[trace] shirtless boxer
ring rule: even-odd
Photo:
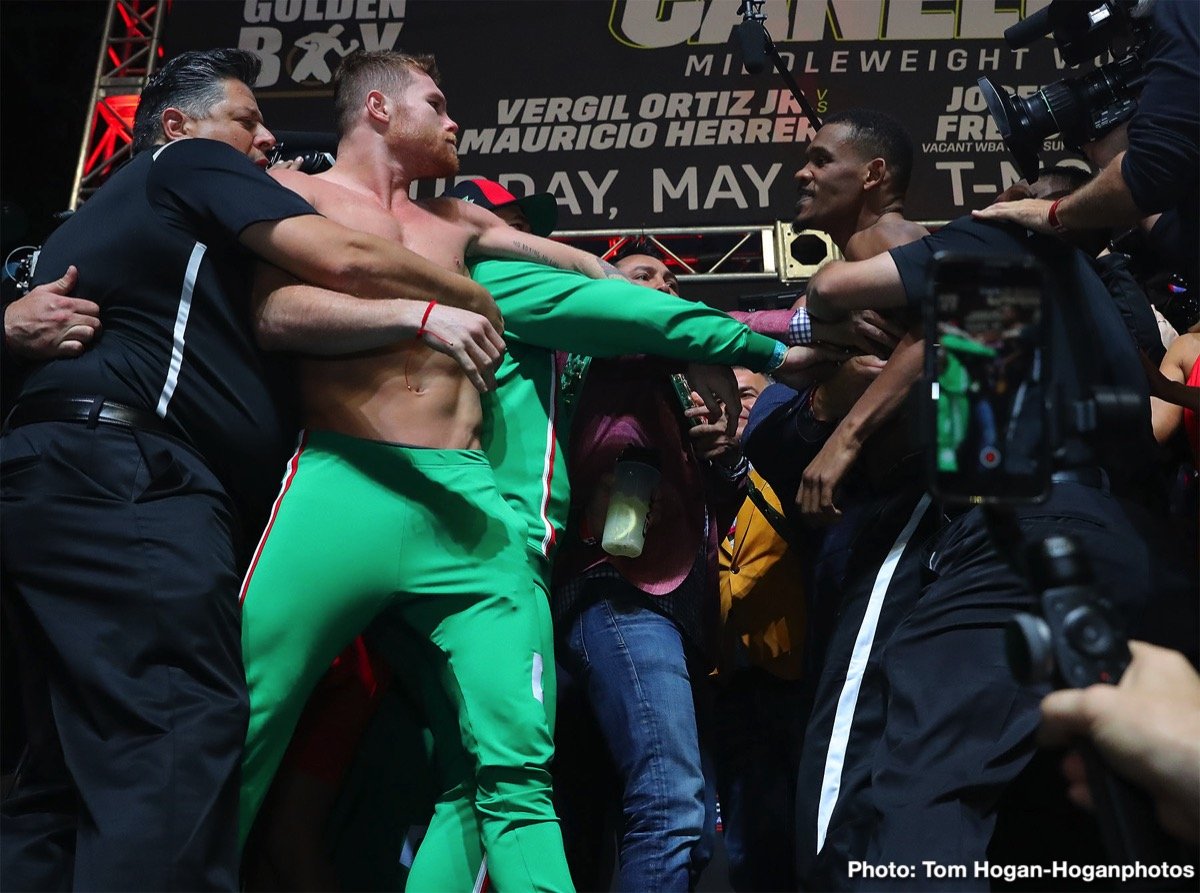
[[[329,349],[362,351],[349,357],[307,359],[299,366],[306,427],[243,588],[243,646],[252,709],[242,778],[242,834],[247,834],[311,688],[339,651],[379,615],[405,638],[401,661],[433,661],[458,715],[434,734],[460,735],[475,761],[474,789],[454,792],[474,803],[494,884],[501,890],[571,889],[546,770],[553,743],[541,699],[543,655],[531,573],[523,552],[524,526],[499,496],[490,465],[478,449],[481,412],[476,386],[453,359],[415,340],[401,345],[355,344],[350,333],[330,333]],[[484,253],[550,263],[603,277],[598,259],[569,247],[521,234],[484,209],[449,199],[412,202],[407,191],[415,179],[452,176],[458,169],[455,133],[431,58],[372,52],[348,58],[334,83],[340,142],[336,167],[316,178],[285,170],[276,175],[331,219],[397,241],[447,269],[465,272],[464,256]],[[423,889],[456,874],[440,860],[453,858],[434,821],[409,880]],[[260,338],[270,345],[278,310],[267,298],[260,307]],[[260,295],[285,281],[279,270],[262,271]],[[436,302],[428,303],[426,317],[440,313]]]

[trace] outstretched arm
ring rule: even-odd
[[[774,371],[782,359],[782,375],[801,374],[809,364],[844,357],[843,353],[820,348],[793,347],[788,351],[782,343],[755,333],[717,309],[632,284],[623,278],[594,280],[537,264],[483,259],[472,264],[472,275],[493,294],[505,315],[509,339],[548,350],[563,350],[597,357],[641,354],[707,363],[744,365],[756,371]]]
[[[472,257],[488,257],[532,261],[555,267],[580,273],[594,279],[615,278],[624,278],[615,268],[593,255],[571,246],[542,237],[522,232],[507,225],[499,218],[479,208],[472,207],[473,212],[483,211],[496,220],[494,224],[488,220],[468,249],[468,255]]]
[[[1056,227],[1050,217],[1050,209],[1054,202],[1042,199],[1024,199],[1008,202],[998,202],[982,209],[973,211],[972,216],[977,219],[1010,221],[1035,231],[1050,234],[1058,232],[1137,224],[1145,215],[1135,203],[1122,174],[1122,162],[1126,153],[1122,152],[1092,180],[1073,193],[1060,199],[1055,208]]]
[[[808,311],[816,319],[834,321],[844,319],[851,311],[869,309],[883,309],[906,306],[907,299],[897,267],[890,254],[885,252],[863,261],[833,261],[822,267],[808,283],[806,294]]]

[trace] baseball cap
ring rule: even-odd
[[[473,203],[491,210],[513,203],[517,204],[528,220],[533,233],[540,236],[549,236],[557,226],[558,207],[555,199],[550,193],[537,193],[519,199],[497,182],[481,178],[461,182],[444,192],[445,196]]]

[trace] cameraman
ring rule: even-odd
[[[1128,149],[1118,153],[1089,185],[1058,201],[1032,200],[998,203],[974,214],[981,219],[1009,220],[1043,233],[1061,233],[1098,227],[1129,227],[1151,214],[1163,212],[1150,234],[1150,241],[1167,267],[1196,279],[1196,246],[1200,239],[1200,101],[1200,5],[1192,0],[1140,0],[1132,15],[1150,17],[1152,23],[1144,72],[1145,83],[1138,100],[1138,110],[1128,125]]]
[[[1034,596],[991,543],[981,508],[962,511],[941,507],[946,517],[933,534],[898,539],[894,550],[900,563],[910,551],[920,558],[919,592],[893,604],[904,616],[888,619],[889,637],[871,644],[860,688],[888,692],[880,712],[863,717],[857,745],[853,734],[836,777],[844,783],[829,790],[827,832],[804,880],[813,889],[843,889],[856,884],[848,875],[849,861],[962,864],[986,858],[1000,799],[1034,754],[1040,691],[1016,683],[1005,661],[1004,626],[1014,612],[1034,609]],[[808,308],[815,317],[829,319],[852,309],[918,306],[926,299],[929,261],[941,250],[988,256],[1032,256],[1048,268],[1051,285],[1044,312],[1050,338],[1052,387],[1064,408],[1087,402],[1096,386],[1117,386],[1145,397],[1147,387],[1137,352],[1107,291],[1082,253],[1058,240],[1016,227],[963,217],[928,237],[864,261],[827,264],[808,284]],[[1194,591],[1194,573],[1171,547],[1162,523],[1116,494],[1135,484],[1153,456],[1148,409],[1139,401],[1136,418],[1121,422],[1121,435],[1106,443],[1069,429],[1056,445],[1053,484],[1045,504],[1017,508],[1017,521],[1027,541],[1066,531],[1076,537],[1099,579],[1108,581],[1113,605],[1141,638],[1162,638],[1147,631],[1149,627],[1191,633],[1195,623],[1185,612]],[[912,886],[932,890],[938,881],[923,877]],[[941,883],[962,890],[963,879]]]

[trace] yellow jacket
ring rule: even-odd
[[[738,513],[732,535],[723,537],[720,544],[721,646],[720,671],[729,672],[746,661],[784,679],[798,679],[802,671],[802,649],[805,621],[805,605],[800,563],[795,552],[779,534],[751,498],[747,497]],[[779,499],[764,479],[752,469],[749,480],[777,511],[781,511]],[[739,661],[738,651],[745,651]]]

